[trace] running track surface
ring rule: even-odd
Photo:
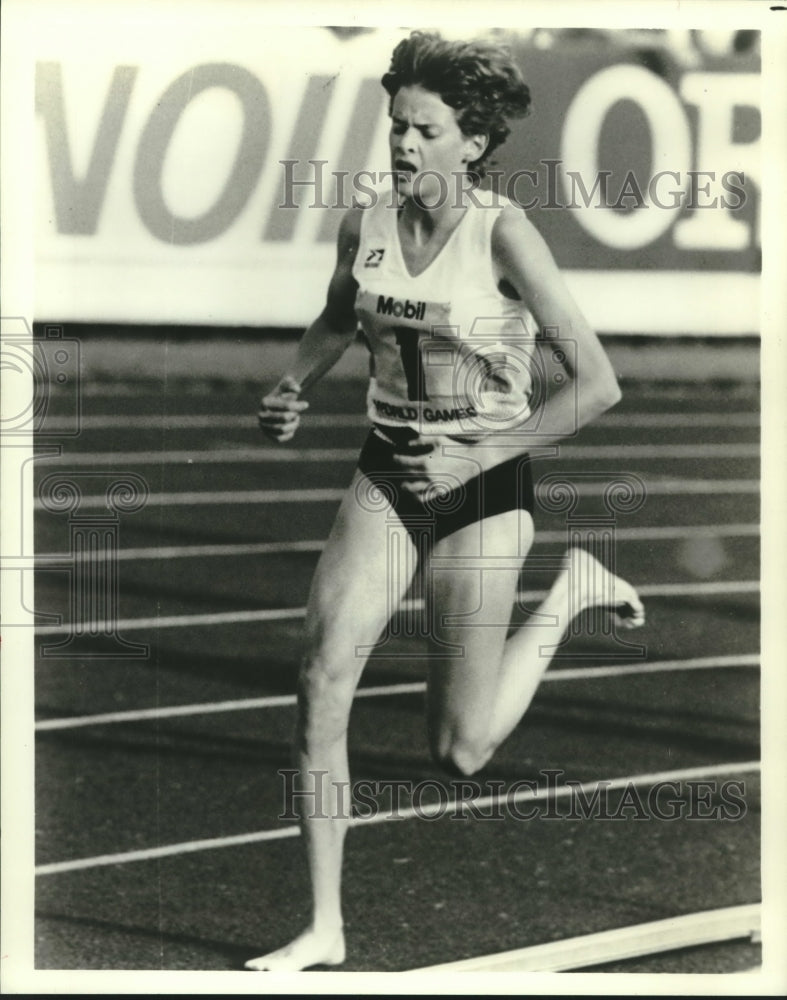
[[[247,958],[281,945],[302,928],[307,915],[302,845],[283,809],[282,769],[289,767],[295,683],[308,582],[364,433],[361,381],[333,379],[314,389],[310,413],[287,461],[266,458],[254,422],[259,387],[241,382],[149,381],[84,385],[81,434],[42,442],[62,445],[62,455],[37,461],[38,481],[59,470],[97,473],[81,480],[84,494],[101,496],[107,477],[132,471],[146,481],[152,498],[140,511],[119,515],[119,605],[123,639],[149,647],[141,658],[115,658],[101,641],[37,659],[37,968],[52,969],[234,970]],[[639,784],[646,817],[634,805],[614,820],[567,818],[557,799],[539,802],[534,819],[485,819],[475,815],[359,824],[348,836],[345,875],[347,970],[397,971],[493,953],[682,914],[754,902],[760,898],[758,739],[758,400],[752,384],[662,385],[641,382],[624,384],[624,400],[609,417],[572,440],[565,456],[537,463],[536,473],[636,473],[650,490],[644,507],[617,520],[616,568],[646,592],[648,625],[625,639],[643,645],[644,656],[600,634],[576,636],[553,665],[527,716],[477,780],[484,794],[526,779],[545,785],[544,769],[555,769],[560,783],[676,773],[676,820],[657,820],[646,802],[655,777]],[[424,739],[421,640],[400,636],[381,645],[369,662],[351,720],[350,750],[353,779],[438,779],[452,795],[461,793],[429,760]],[[65,621],[38,644],[63,641],[69,619],[68,552],[69,516],[40,510],[36,516],[36,550],[54,559],[36,575],[36,607]],[[608,966],[623,971],[731,972],[758,964],[759,948],[739,941]],[[534,555],[558,554],[564,546],[564,515],[541,512]],[[549,572],[524,573],[524,608],[550,580]],[[743,803],[736,818],[721,819],[726,780]],[[691,774],[715,777],[715,792],[688,783]],[[624,793],[611,791],[608,808],[614,815]],[[634,663],[632,671],[593,669]],[[691,802],[705,818],[688,819]]]

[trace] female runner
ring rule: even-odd
[[[431,567],[424,580],[429,635],[427,721],[431,755],[454,774],[471,775],[482,767],[518,723],[573,615],[602,603],[626,626],[643,624],[643,608],[632,586],[604,570],[586,551],[572,548],[540,609],[539,627],[506,634],[523,561],[533,540],[533,494],[529,468],[528,401],[532,394],[525,360],[537,349],[533,319],[542,344],[573,342],[578,363],[566,362],[566,386],[545,401],[538,415],[538,445],[553,443],[605,411],[621,398],[616,378],[600,343],[570,296],[547,247],[524,213],[506,200],[473,186],[483,174],[484,161],[509,133],[506,120],[527,114],[531,95],[506,51],[483,43],[448,42],[433,34],[415,32],[397,45],[382,83],[390,97],[390,152],[396,197],[347,211],[339,232],[337,261],[324,310],[304,333],[292,368],[262,401],[258,423],[277,442],[290,441],[308,404],[299,397],[338,360],[362,325],[373,360],[367,410],[373,425],[315,573],[306,616],[306,650],[300,675],[296,747],[300,804],[321,793],[323,816],[314,817],[302,806],[300,816],[312,886],[312,922],[292,943],[246,964],[253,970],[293,971],[317,964],[340,965],[345,956],[340,894],[342,851],[349,817],[336,789],[348,788],[347,725],[365,658],[408,589],[419,562]],[[402,558],[391,558],[393,531]]]

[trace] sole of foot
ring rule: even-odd
[[[572,547],[567,554],[573,605],[580,611],[596,606],[601,607],[611,612],[620,626],[630,629],[641,627],[645,622],[645,612],[644,607],[634,587],[625,580],[610,572],[587,550]]]

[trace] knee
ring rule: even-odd
[[[432,755],[435,762],[451,775],[455,777],[469,777],[477,773],[489,761],[495,749],[484,742],[465,739],[453,739],[449,741],[444,741],[432,747]]]
[[[304,624],[304,649],[298,679],[298,690],[299,702],[322,701],[337,693],[353,669],[352,651],[348,646],[345,636],[341,635],[332,623],[330,616],[311,600]]]
[[[334,661],[319,655],[308,655],[304,659],[298,678],[298,712],[296,730],[298,749],[309,754],[324,752],[346,736],[355,686],[354,677],[349,676],[346,666],[344,670]]]

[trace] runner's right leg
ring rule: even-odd
[[[247,968],[258,971],[295,971],[317,964],[340,964],[344,959],[341,907],[341,870],[343,843],[348,825],[350,804],[347,729],[353,698],[367,656],[362,647],[372,647],[406,592],[416,567],[415,547],[383,496],[358,472],[342,504],[314,576],[306,616],[306,652],[299,680],[299,710],[296,745],[297,763],[296,791],[303,793],[297,799],[312,885],[313,917],[311,925],[288,946],[245,963]],[[403,559],[389,560],[389,545],[396,545]],[[320,803],[320,813],[314,814],[313,804]]]

